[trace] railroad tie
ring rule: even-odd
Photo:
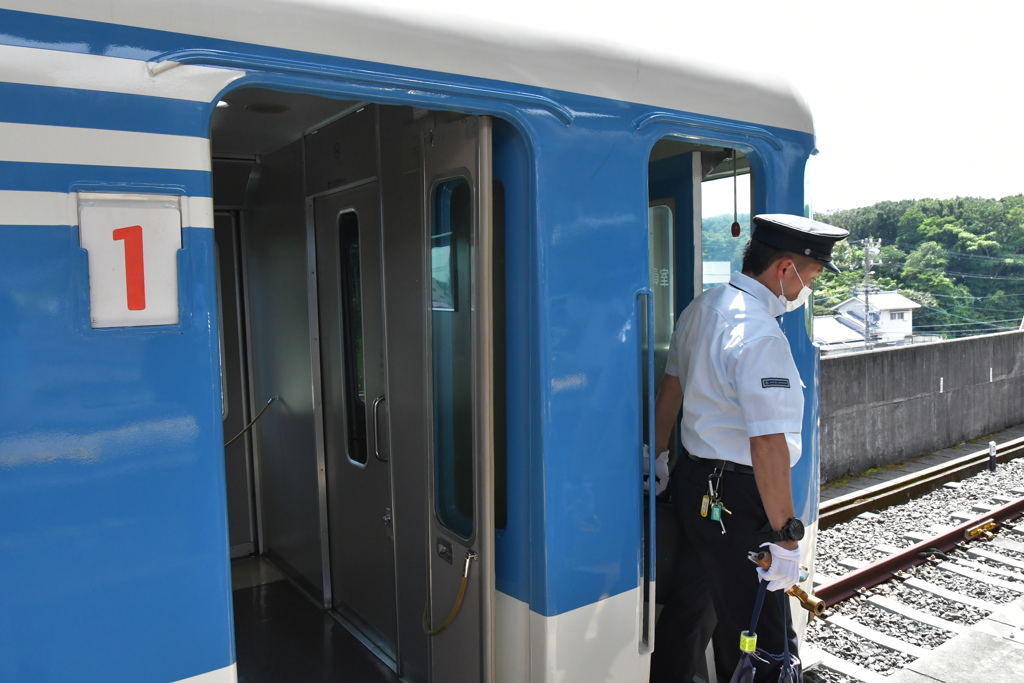
[[[986,584],[1019,593],[1024,593],[1024,583],[1007,581],[994,577],[963,567],[958,564],[950,562],[943,562],[938,565],[939,569],[973,579],[979,583]]]
[[[905,642],[895,637],[885,634],[844,615],[835,614],[827,618],[828,622],[885,647],[919,658],[924,656],[930,651],[925,648]]]
[[[990,573],[998,577],[1003,577],[1011,579],[1015,579],[1021,576],[1020,571],[1016,572],[993,567],[988,565],[960,558],[954,558],[954,561],[959,565],[966,568]],[[1024,584],[1021,584],[1023,589]]]
[[[872,563],[868,560],[846,557],[837,561],[838,564],[843,567],[852,570],[857,570],[867,566]]]
[[[815,589],[820,586],[826,584],[830,583],[835,580],[836,577],[822,572],[815,571],[813,575],[813,586]]]
[[[887,678],[877,673],[824,651],[820,651],[821,665],[855,680],[865,683],[883,683]]]
[[[891,555],[901,551],[902,548],[888,544],[882,543],[873,547],[873,551],[886,555]]]
[[[992,603],[959,593],[938,585],[915,577],[911,577],[903,581],[903,585],[947,599],[952,601],[971,606],[990,612],[998,610],[1001,606],[995,603]]]
[[[1015,497],[1006,496],[1000,495],[994,495],[990,497],[990,499],[997,502],[1000,506],[1012,503],[1022,496],[1024,496],[1024,491],[1022,491]]]
[[[1024,543],[998,537],[988,543],[992,546],[1007,549],[1019,553],[1024,554]]]
[[[981,548],[969,546],[965,549],[969,556],[981,558],[1003,565],[1024,570],[1024,561],[1013,558]],[[1019,576],[1021,572],[1017,572],[1015,575]]]
[[[919,610],[887,596],[877,595],[872,595],[866,599],[869,603],[891,612],[928,625],[958,634],[969,630],[969,625],[951,621],[924,611]]]

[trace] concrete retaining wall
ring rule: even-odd
[[[823,482],[885,464],[899,462],[924,453],[935,451],[1024,422],[1024,333],[1016,331],[957,340],[823,357],[821,361],[821,474]]]

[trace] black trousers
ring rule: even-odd
[[[657,623],[651,669],[651,683],[690,683],[702,660],[709,640],[714,637],[715,661],[719,679],[728,682],[740,658],[739,641],[741,632],[749,628],[759,582],[756,566],[747,559],[747,551],[757,551],[770,527],[753,474],[725,471],[719,487],[721,502],[733,513],[722,515],[727,533],[722,534],[720,524],[700,515],[701,498],[708,492],[708,477],[714,470],[715,461],[695,461],[689,458],[681,458],[669,481],[683,540],[676,554],[672,580],[674,592],[665,605]],[[791,654],[797,655],[795,630],[786,621],[774,596],[768,596],[764,603],[756,631],[758,648],[777,654],[783,651],[783,633],[789,636]]]

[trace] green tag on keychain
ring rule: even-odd
[[[722,509],[723,507],[721,503],[715,503],[710,506],[710,516],[711,520],[716,522],[720,522],[722,517]]]

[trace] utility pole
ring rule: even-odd
[[[875,240],[872,236],[862,241],[864,248],[864,337],[865,349],[869,349],[873,348],[873,343],[870,331],[870,311],[869,298],[871,267],[882,262],[871,258],[876,256],[880,253],[881,239]]]

